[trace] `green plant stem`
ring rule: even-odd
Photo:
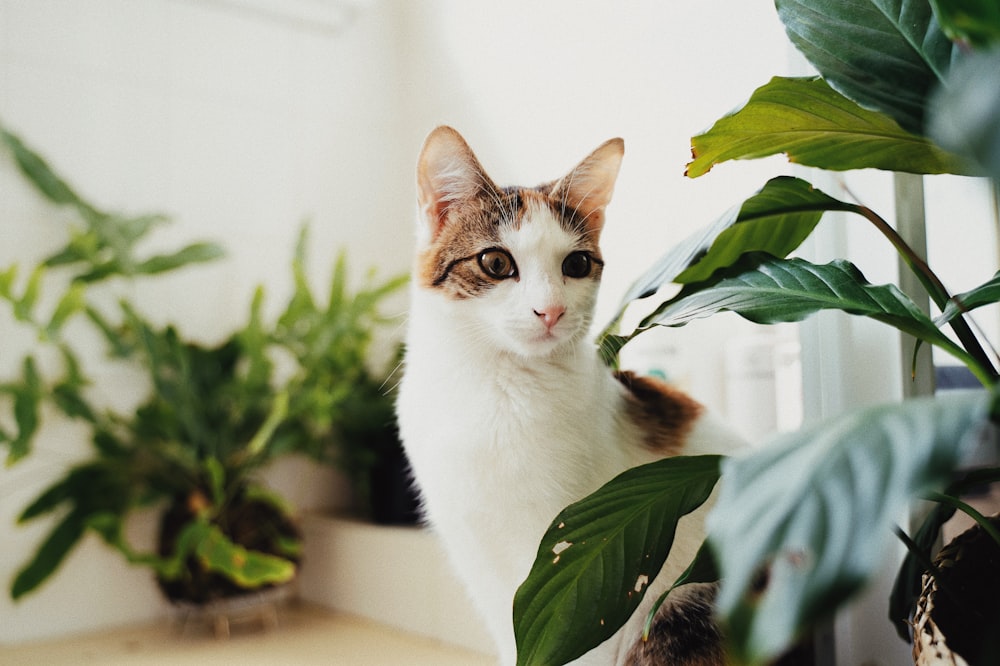
[[[925,570],[935,576],[937,576],[939,572],[938,568],[930,558],[910,536],[897,525],[894,528],[894,532],[897,537]]]
[[[866,206],[858,204],[854,211],[867,219],[887,238],[919,280],[939,309],[943,311],[946,306],[953,298],[944,285],[923,258],[914,251],[887,221]],[[992,386],[1000,376],[966,320],[960,313],[950,321],[951,327],[967,352],[975,362],[977,368],[970,368],[985,385]]]
[[[972,506],[955,497],[942,493],[935,492],[927,494],[927,499],[950,506],[965,513],[973,519],[996,544],[1000,548],[1000,533],[986,517]]]

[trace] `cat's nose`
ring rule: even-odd
[[[534,314],[538,316],[543,322],[547,329],[551,330],[565,313],[566,309],[565,307],[558,305],[552,305],[539,310],[533,310]]]

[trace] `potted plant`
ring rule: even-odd
[[[650,306],[636,330],[621,334],[613,324],[600,339],[610,363],[632,338],[655,326],[679,326],[725,310],[762,324],[797,321],[823,309],[873,318],[950,354],[979,380],[985,390],[920,398],[848,413],[775,439],[769,446],[740,459],[676,457],[631,470],[560,514],[540,545],[538,561],[516,595],[514,618],[520,663],[566,663],[615,633],[640,602],[632,586],[642,575],[652,579],[665,561],[679,517],[703,502],[720,477],[720,495],[707,520],[708,539],[678,583],[721,581],[716,607],[735,659],[747,663],[768,663],[852,598],[878,570],[886,542],[898,536],[908,547],[891,604],[892,614],[905,641],[914,622],[920,630],[936,623],[912,618],[920,593],[937,591],[959,615],[957,623],[977,627],[959,653],[970,663],[994,663],[998,656],[994,628],[1000,609],[993,595],[987,604],[960,601],[963,590],[996,589],[1000,536],[994,524],[959,499],[968,488],[1000,479],[1000,469],[990,464],[965,468],[969,451],[1000,419],[997,359],[971,330],[969,312],[1000,301],[1000,276],[959,295],[949,294],[932,269],[880,215],[863,204],[835,199],[801,178],[777,177],[706,229],[667,253],[629,290],[623,306],[649,298],[671,282],[680,290]],[[785,153],[793,162],[832,171],[871,168],[922,174],[1000,175],[1000,17],[994,3],[964,3],[941,0],[775,0],[791,41],[821,73],[818,77],[772,79],[738,109],[692,140],[693,156],[686,173],[697,178],[719,162]],[[849,260],[818,264],[790,256],[828,211],[845,212],[871,222],[895,248],[941,312],[932,319],[895,285],[871,285]],[[958,557],[948,551],[931,561],[942,523],[958,509],[971,514],[978,526],[970,539],[987,548],[989,557]],[[936,507],[911,535],[894,525],[920,497],[935,501]],[[574,557],[552,562],[552,547],[567,540],[576,544]],[[970,565],[962,586],[950,573]]]
[[[327,300],[319,303],[308,284],[305,260],[307,235],[303,228],[292,264],[295,289],[286,307],[273,324],[264,321],[262,287],[255,291],[246,324],[215,346],[188,341],[174,325],[154,326],[128,298],[102,310],[94,293],[97,283],[162,272],[221,255],[215,244],[193,244],[175,253],[139,260],[137,247],[160,217],[127,217],[103,212],[84,200],[15,135],[4,131],[3,138],[28,181],[53,203],[72,207],[82,221],[64,248],[36,266],[20,289],[15,266],[0,273],[0,295],[18,321],[36,331],[41,351],[24,355],[22,376],[0,386],[17,432],[0,432],[11,465],[30,453],[42,420],[54,411],[87,424],[93,446],[90,458],[76,464],[40,494],[20,515],[21,522],[57,512],[60,518],[12,582],[10,593],[16,599],[32,591],[49,577],[89,530],[131,562],[150,567],[168,599],[197,606],[287,583],[296,575],[302,538],[289,506],[258,479],[261,469],[280,456],[298,452],[321,462],[340,464],[351,474],[361,476],[373,465],[372,446],[363,436],[388,429],[379,374],[368,367],[373,330],[385,321],[378,310],[386,297],[404,285],[404,276],[377,283],[372,274],[362,289],[349,290],[344,255],[335,262]],[[65,328],[75,321],[91,327],[106,344],[111,360],[140,369],[149,380],[150,395],[131,412],[98,406],[86,389],[94,382]],[[137,547],[126,536],[125,524],[137,511],[151,508],[160,511],[159,541],[153,548]],[[49,312],[39,305],[43,291],[63,288]],[[34,356],[51,351],[60,362],[43,365]]]

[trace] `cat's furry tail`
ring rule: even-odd
[[[664,604],[655,617],[647,640],[638,640],[626,657],[623,666],[723,666],[727,663],[722,636],[713,618],[713,607],[717,586],[713,584],[687,585],[679,591],[678,596]]]

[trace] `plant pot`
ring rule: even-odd
[[[213,522],[233,543],[253,552],[279,556],[298,565],[299,555],[289,553],[288,543],[300,543],[302,539],[301,531],[284,510],[271,501],[239,491],[218,514]],[[184,570],[178,578],[168,580],[159,575],[156,582],[168,600],[175,604],[204,605],[244,595],[256,594],[279,585],[265,584],[249,587],[240,585],[218,572],[211,570],[197,557],[193,555],[186,558]],[[159,555],[169,558],[175,551],[178,536],[207,502],[200,493],[196,492],[174,501],[161,518],[158,545]]]
[[[944,665],[963,666],[1000,663],[1000,551],[1000,547],[978,524],[957,537],[941,550],[934,561],[938,573],[926,572],[923,577],[923,587],[913,618],[913,662],[919,666]],[[1000,514],[989,519],[992,525],[1000,528]]]

